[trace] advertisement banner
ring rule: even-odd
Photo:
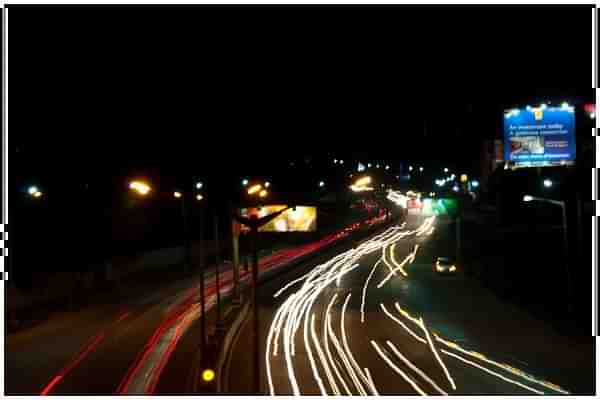
[[[575,131],[575,118],[574,107],[566,105],[558,107],[550,107],[544,106],[536,108],[516,109],[506,112],[504,118],[504,157],[506,161],[514,163],[515,167],[530,167],[573,164],[576,156]]]
[[[259,228],[259,232],[314,232],[317,228],[317,211],[316,207],[301,206],[297,206],[295,210],[289,209],[268,223]],[[286,205],[270,205],[257,208],[245,208],[240,210],[242,216],[247,217],[255,215],[259,218],[266,216],[286,208]],[[248,228],[242,225],[242,231],[247,232]]]

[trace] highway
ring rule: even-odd
[[[442,277],[433,272],[432,261],[437,248],[430,243],[438,230],[445,230],[444,222],[431,217],[410,216],[407,224],[392,227],[349,250],[333,255],[327,260],[279,277],[261,287],[258,312],[260,369],[258,391],[263,394],[280,395],[364,395],[391,394],[432,395],[506,394],[511,395],[563,395],[571,393],[567,386],[574,385],[574,375],[589,375],[593,369],[593,359],[582,357],[568,340],[557,336],[541,323],[500,302],[467,279],[461,271],[454,277]],[[255,393],[253,363],[252,318],[248,319],[232,350],[231,369],[226,377],[228,394]],[[448,241],[442,234],[436,242]]]
[[[75,311],[54,313],[48,320],[8,336],[6,342],[6,392],[10,394],[151,394],[165,390],[175,393],[186,392],[188,384],[186,380],[192,361],[191,353],[199,344],[192,327],[197,327],[200,314],[198,276],[190,276],[170,283],[160,281],[152,288],[146,288],[142,295],[110,298],[110,293],[101,303]],[[314,253],[350,235],[361,224],[355,223],[339,231],[327,235],[316,241],[295,247],[282,249],[260,259],[260,273],[272,271],[293,261]],[[216,301],[216,290],[213,266],[207,268],[206,291],[207,318],[211,319]],[[233,288],[231,264],[221,267],[220,289],[224,298]],[[177,370],[175,379],[162,380],[163,372],[173,368]],[[242,269],[240,276],[241,282],[249,282],[250,274]],[[380,222],[378,218],[363,222],[368,225]]]

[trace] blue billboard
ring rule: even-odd
[[[535,108],[529,106],[525,109],[514,109],[505,113],[504,120],[504,136],[505,140],[504,151],[505,161],[514,163],[515,166],[537,166],[562,165],[574,163],[576,155],[575,132],[575,116],[574,107],[564,104],[559,107],[551,107],[543,105]]]

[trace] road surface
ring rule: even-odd
[[[408,394],[501,394],[512,395],[594,393],[594,356],[593,341],[573,342],[557,335],[547,326],[508,304],[504,304],[460,271],[455,277],[441,277],[432,269],[434,256],[448,256],[448,228],[441,220],[410,216],[406,226],[396,226],[320,264],[312,264],[274,280],[261,287],[258,312],[259,392],[263,394],[289,395]],[[225,377],[228,394],[256,393],[253,364],[253,320],[249,317],[233,347],[229,376]]]

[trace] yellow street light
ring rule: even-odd
[[[42,196],[42,192],[38,191],[37,190],[34,194],[33,192],[33,197],[38,198]]]
[[[151,191],[151,189],[149,185],[141,181],[132,181],[129,186],[130,189],[135,191],[141,195],[145,196],[146,195]]]
[[[259,197],[263,198],[267,196],[268,192],[267,191],[263,189],[263,191],[262,189],[259,193]]]
[[[174,197],[179,199],[180,198],[182,197],[182,193],[178,191],[175,191],[173,195],[174,195]]]
[[[372,181],[370,176],[367,176],[362,178],[358,180],[357,180],[354,186],[362,186],[370,184],[371,182]]]
[[[211,382],[214,380],[215,376],[215,372],[211,369],[208,368],[208,369],[203,370],[202,375],[202,380],[205,382]]]
[[[203,197],[201,194],[197,194],[196,197],[197,200],[200,201],[204,198]]]
[[[262,185],[258,184],[256,184],[249,188],[247,192],[250,195],[252,195],[262,190]]]

